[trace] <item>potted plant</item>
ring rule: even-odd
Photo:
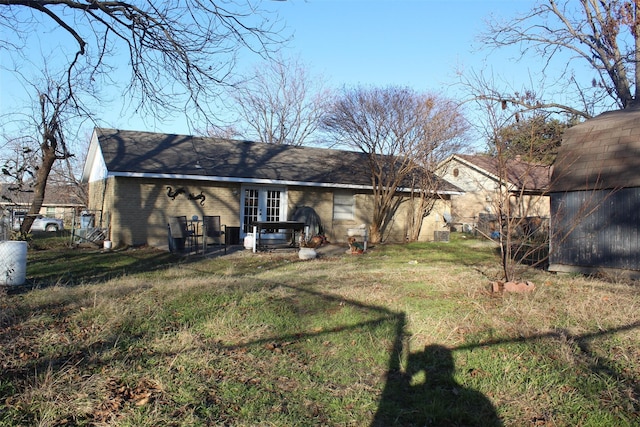
[[[298,254],[299,258],[303,260],[314,259],[317,257],[317,253],[315,249],[327,240],[322,235],[314,236],[307,240],[304,233],[301,233],[299,241],[299,246],[300,246]]]

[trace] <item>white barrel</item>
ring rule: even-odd
[[[244,248],[247,249],[253,249],[254,240],[254,236],[253,233],[247,233],[247,234],[244,239]]]
[[[27,245],[27,241],[0,241],[0,285],[21,285],[25,283],[26,279]]]

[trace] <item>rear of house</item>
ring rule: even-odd
[[[452,199],[452,225],[462,231],[478,230],[484,234],[489,235],[499,230],[500,226],[497,215],[499,205],[513,218],[535,218],[545,222],[549,216],[549,198],[548,191],[550,170],[549,166],[525,162],[518,158],[502,161],[493,156],[477,154],[472,155],[456,154],[443,161],[438,167],[438,172],[441,177],[461,189],[464,193]]]
[[[135,245],[168,246],[167,222],[171,216],[188,216],[219,215],[227,228],[229,243],[239,243],[252,230],[251,225],[253,221],[284,221],[292,219],[298,209],[311,207],[321,219],[322,232],[330,242],[347,242],[347,229],[369,224],[373,207],[372,187],[367,173],[365,156],[361,153],[317,148],[274,145],[243,141],[107,129],[95,129],[82,179],[89,183],[89,209],[100,214],[114,246]],[[429,216],[422,220],[421,240],[432,240],[435,233],[447,227],[444,218],[449,214],[451,194],[459,194],[457,187],[443,182],[434,208]],[[399,189],[398,196],[399,205],[384,236],[385,241],[401,242],[406,240],[408,219],[414,208],[406,190]]]

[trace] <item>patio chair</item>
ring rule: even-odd
[[[185,244],[192,234],[189,230],[187,223],[186,216],[177,216],[173,217],[170,217],[168,225],[169,231],[169,248],[171,252],[178,251],[183,251],[185,248]]]
[[[227,254],[226,239],[226,225],[222,225],[221,222],[220,216],[203,216],[203,246],[205,253],[207,247],[210,243],[210,239],[216,242],[212,244],[222,245],[224,248],[224,253]]]

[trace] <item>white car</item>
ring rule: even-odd
[[[64,229],[63,220],[55,218],[45,217],[42,215],[36,215],[30,231],[42,231],[53,232],[58,231]],[[25,217],[25,214],[15,214],[14,217],[13,226],[14,230],[18,230],[20,227]]]

